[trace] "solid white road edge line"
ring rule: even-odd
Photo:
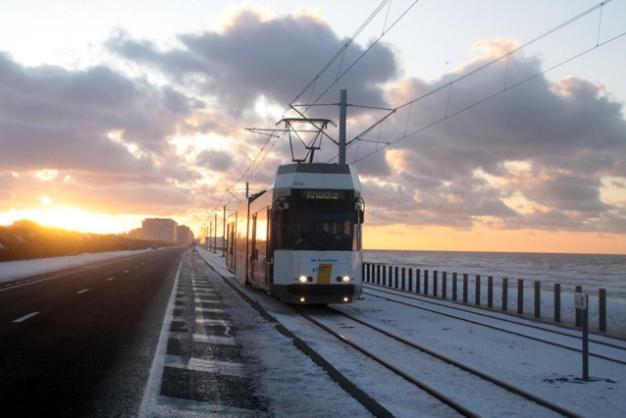
[[[89,288],[85,288],[83,289],[82,289],[76,292],[78,294],[82,294],[87,292],[88,290],[89,292]]]
[[[157,346],[152,363],[147,383],[144,389],[144,393],[138,415],[141,418],[147,418],[157,401],[160,391],[164,366],[167,343],[169,336],[168,329],[173,318],[174,302],[184,255],[179,263],[174,282],[172,287],[163,321]]]
[[[14,320],[13,323],[20,323],[33,317],[39,314],[39,312],[33,312],[28,314]]]
[[[107,281],[111,281],[115,279],[115,277],[109,277],[105,280]]]

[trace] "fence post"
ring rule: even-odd
[[[381,268],[380,264],[377,264],[376,267],[376,285],[379,285],[380,287],[381,281]]]
[[[599,332],[607,332],[606,311],[606,289],[602,288],[599,291]]]
[[[388,269],[389,287],[393,287],[393,266],[390,265],[388,268]]]
[[[534,300],[535,304],[534,311],[534,317],[536,318],[540,318],[541,316],[541,303],[540,299],[541,295],[541,286],[540,281],[536,280],[535,282],[534,280]]]
[[[413,274],[413,268],[409,268],[408,271],[408,291],[411,292],[412,292],[412,288]]]
[[[396,266],[394,269],[394,288],[396,289],[398,288],[399,274],[399,267]]]
[[[475,275],[475,305],[480,306],[481,304],[481,276],[479,275]]]
[[[401,272],[401,290],[405,291],[405,280],[406,268],[404,267],[402,267]]]
[[[364,264],[362,264],[361,273],[361,281],[367,281],[365,280],[366,274],[366,265]]]
[[[443,299],[447,299],[447,272],[445,271],[443,272],[442,281],[442,297]]]
[[[554,321],[556,322],[560,322],[561,320],[561,286],[559,283],[555,283],[554,286]]]
[[[382,286],[385,287],[387,286],[387,269],[386,265],[383,265],[382,268],[382,274],[383,272],[382,279]]]
[[[428,281],[429,272],[428,270],[424,270],[424,295],[428,296],[428,285],[429,279]]]
[[[493,308],[493,276],[488,276],[488,301],[487,299],[488,308]]]
[[[468,274],[465,274],[464,272],[463,277],[463,296],[462,294],[463,303],[467,304],[468,300]]]
[[[580,309],[576,308],[575,311],[575,323],[576,327],[581,327],[582,325],[582,313]],[[582,293],[582,286],[577,286],[575,287],[576,293]]]
[[[517,313],[519,314],[523,314],[524,310],[523,309],[523,299],[524,287],[524,283],[523,279],[518,279],[517,284]]]
[[[421,290],[421,282],[420,284],[421,278],[421,271],[420,269],[416,269],[416,287],[415,287],[417,295],[418,294],[420,294]]]
[[[436,297],[438,296],[438,272],[439,271],[435,270],[433,272],[433,296]]]
[[[457,273],[455,272],[453,272],[452,283],[452,297],[455,302],[457,299]]]
[[[507,312],[508,308],[508,278],[504,277],[502,280],[502,310]]]

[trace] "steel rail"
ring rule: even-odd
[[[377,326],[362,320],[340,310],[328,307],[328,309],[364,326],[374,330],[386,336],[447,363],[489,382],[508,391],[556,412],[564,416],[571,417],[580,417],[580,415],[556,404],[539,397],[509,383],[483,372],[479,370],[436,352],[423,346],[392,333]]]
[[[493,325],[486,324],[478,321],[468,319],[448,313],[442,312],[412,304],[387,297],[373,294],[368,292],[363,293],[382,299],[418,309],[444,316],[459,320],[481,326],[528,339],[572,351],[581,353],[581,350],[562,344],[550,341],[537,337],[530,336],[519,332],[509,330]],[[621,360],[599,354],[589,352],[589,356],[595,357],[601,359],[622,365],[626,365],[626,361]]]

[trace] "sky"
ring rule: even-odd
[[[598,1],[570,0],[535,1],[453,0],[387,1],[281,1],[251,2],[213,1],[3,1],[0,10],[0,225],[24,218],[81,231],[122,232],[135,227],[147,216],[172,217],[198,231],[224,203],[232,211],[243,194],[243,181],[250,181],[253,192],[270,186],[277,166],[291,161],[286,137],[271,139],[244,129],[273,126],[296,96],[380,4],[380,11],[338,58],[300,97],[300,104],[314,100],[333,83],[318,103],[336,103],[340,88],[347,88],[350,104],[392,108],[422,96],[416,103],[401,108],[350,146],[347,159],[360,171],[367,211],[364,240],[367,248],[438,250],[626,253],[626,83],[626,35],[626,0],[614,0],[526,47],[519,46],[597,5]],[[348,138],[354,138],[386,114],[382,110],[349,107]],[[337,119],[336,106],[309,108],[309,116]],[[322,162],[333,158],[337,150],[327,141],[318,156]]]

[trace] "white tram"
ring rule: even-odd
[[[278,169],[273,188],[256,194],[240,205],[235,214],[229,218],[227,233],[227,266],[241,282],[266,290],[281,300],[297,304],[347,303],[360,296],[362,289],[362,253],[361,249],[364,208],[358,176],[354,167],[344,164],[309,163],[282,165]]]

